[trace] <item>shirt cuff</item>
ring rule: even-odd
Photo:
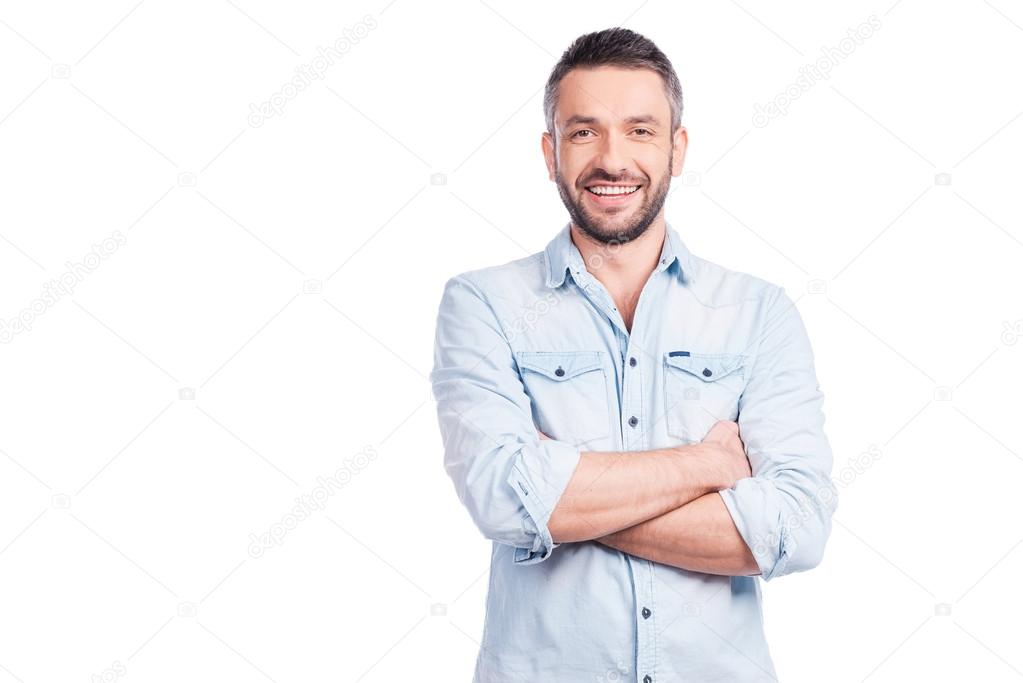
[[[517,494],[524,509],[523,527],[528,537],[532,539],[532,547],[515,547],[513,561],[517,564],[533,564],[546,560],[560,544],[554,543],[547,525],[551,515],[575,471],[581,456],[581,448],[556,440],[540,440],[539,446],[525,445],[515,456],[507,482]]]
[[[785,540],[779,536],[785,532],[776,522],[780,517],[777,507],[769,494],[755,478],[748,478],[737,481],[733,488],[718,491],[740,535],[750,550],[760,570],[761,577],[766,581],[771,579],[780,567]],[[748,515],[744,512],[752,507]]]

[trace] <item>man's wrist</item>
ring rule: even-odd
[[[718,491],[729,486],[719,458],[715,457],[713,450],[704,443],[690,444],[673,448],[682,466],[685,487],[695,493],[694,498],[709,493]]]

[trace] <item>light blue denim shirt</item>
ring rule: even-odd
[[[811,347],[799,311],[783,288],[750,275],[729,270],[693,255],[668,223],[660,261],[642,289],[630,334],[605,287],[591,274],[602,265],[596,261],[586,267],[566,225],[542,252],[502,265],[467,272],[447,280],[440,303],[431,378],[444,446],[444,463],[458,496],[482,534],[493,542],[484,631],[474,679],[480,683],[520,681],[668,683],[678,681],[775,681],[776,674],[764,635],[760,581],[815,567],[822,558],[838,496],[830,476],[832,461]],[[698,442],[718,419],[737,420],[754,475],[718,493],[761,569],[761,576],[724,576],[688,571],[632,556],[594,541],[554,544],[547,523],[584,451],[637,451]],[[552,438],[540,441],[537,428]]]

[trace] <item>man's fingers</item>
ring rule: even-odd
[[[713,424],[704,439],[721,440],[737,437],[739,430],[737,422],[725,420],[719,420]]]

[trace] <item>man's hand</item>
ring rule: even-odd
[[[739,427],[737,422],[722,420],[715,423],[701,442],[701,446],[709,465],[721,475],[722,488],[731,488],[738,480],[752,476],[751,466],[745,452],[744,445],[739,436]]]
[[[697,470],[704,472],[708,480],[714,484],[711,491],[669,512],[598,539],[600,543],[632,555],[689,571],[732,576],[760,574],[759,565],[734,523],[719,491],[733,487],[738,480],[752,476],[751,468],[739,435],[738,423],[721,420],[713,425],[701,443],[677,448],[688,458],[696,458],[700,464]]]

